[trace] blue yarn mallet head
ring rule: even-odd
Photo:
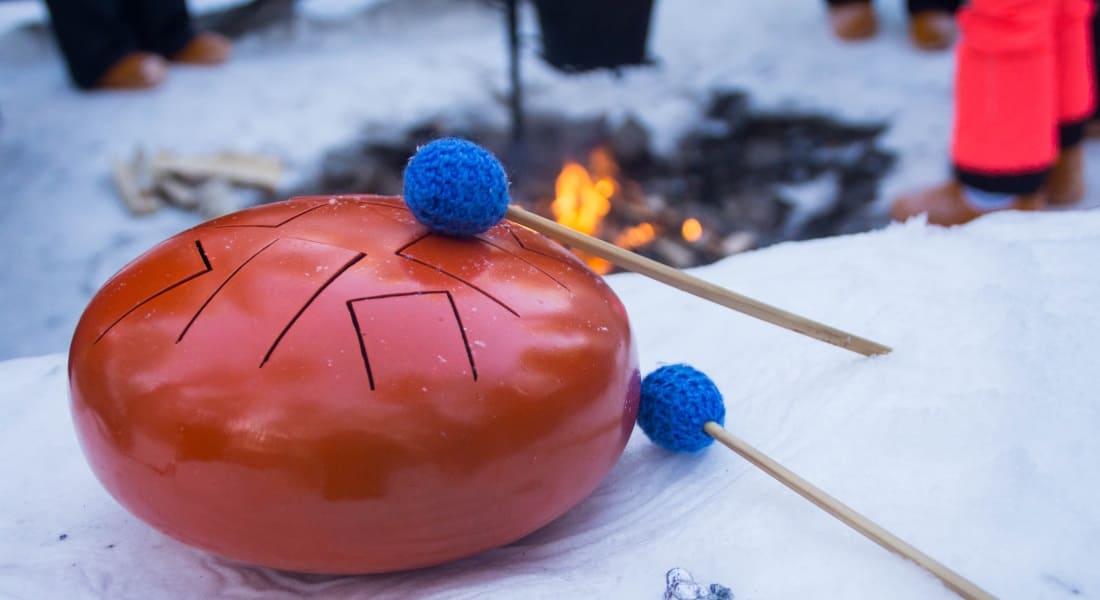
[[[708,376],[686,364],[676,364],[661,367],[648,375],[642,380],[640,406],[637,422],[645,434],[656,444],[668,450],[679,452],[693,452],[701,450],[712,443],[714,439],[704,431],[705,422],[712,421],[724,426],[725,409],[721,393]]]
[[[404,172],[403,194],[406,204],[417,220],[435,232],[455,236],[472,236],[486,231],[501,221],[505,215],[509,201],[507,176],[500,162],[488,151],[474,143],[459,138],[441,138],[421,147],[410,160]]]

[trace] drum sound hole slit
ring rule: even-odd
[[[93,343],[93,345],[97,344],[108,332],[124,319],[142,306],[164,294],[192,280],[213,270],[211,263],[204,250],[200,241],[196,240],[195,245],[199,256],[203,264],[203,270],[192,274],[164,288],[138,303],[124,313],[104,329],[97,337]]]
[[[479,241],[491,246],[523,262],[555,282],[558,286],[568,291],[568,287],[563,283],[551,274],[526,258],[515,253],[509,249],[487,240],[479,238],[474,238]],[[513,238],[515,238],[518,244],[526,250],[531,251],[530,249],[525,247],[512,231]],[[549,255],[539,252],[534,252],[538,255],[551,257]]]
[[[356,334],[359,347],[367,375],[370,390],[375,391],[375,384],[371,367],[363,337],[363,332],[360,325],[354,308],[353,303],[363,299],[353,299],[346,302]]]
[[[322,284],[310,297],[287,324],[275,340],[265,355],[259,366],[262,368],[269,360],[272,354],[281,341],[295,323],[321,293],[338,278],[355,264],[367,255],[363,253],[359,253],[354,257],[348,261]]]
[[[452,278],[467,286],[481,294],[493,302],[497,304],[516,317],[520,317],[520,314],[503,302],[486,291],[457,275],[443,269],[443,267],[431,263],[405,253],[407,249],[432,235],[433,234],[429,233],[416,239],[395,251],[395,255],[399,257],[432,269],[439,273]]]
[[[277,239],[268,243],[244,261],[222,282],[199,308],[183,329],[176,341],[177,344],[181,342],[184,337],[199,316],[216,296],[244,267],[278,241]]]
[[[327,205],[327,203],[323,202],[303,210],[302,211],[287,218],[282,221],[275,224],[224,224],[214,226],[217,228],[261,228],[276,229],[313,211]]]
[[[526,245],[520,236],[516,233],[514,224],[504,223],[504,225],[513,238],[520,247],[535,254],[561,261],[560,257],[554,255],[536,248],[533,248]]]
[[[472,350],[456,304],[451,293],[445,290],[433,290],[429,291],[422,291],[385,294],[351,299],[346,302],[358,340],[360,349],[367,375],[370,389],[374,391],[376,387],[364,337],[365,335],[355,311],[354,304],[359,302],[400,297],[419,296],[442,294],[446,297],[455,320],[469,364],[474,381],[478,380],[478,372]]]

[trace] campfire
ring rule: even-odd
[[[321,162],[319,176],[291,193],[309,194],[346,193],[401,194],[401,172],[417,147],[439,137],[456,136],[476,141],[500,157],[509,174],[512,201],[557,222],[679,269],[707,264],[733,254],[779,242],[871,230],[884,224],[886,217],[867,210],[876,197],[879,180],[889,171],[895,157],[878,146],[878,137],[886,128],[881,124],[847,124],[819,114],[751,113],[747,97],[737,92],[717,92],[694,128],[690,128],[667,157],[650,151],[649,132],[634,118],[612,124],[603,117],[580,119],[548,114],[529,114],[525,141],[518,147],[509,130],[471,118],[460,128],[429,121],[385,137],[388,141],[369,139],[330,151]],[[602,274],[612,272],[613,266],[596,257],[582,257],[592,269]]]
[[[656,254],[680,253],[697,252],[692,246],[703,238],[703,227],[700,221],[692,216],[684,218],[667,209],[665,214],[653,208],[637,184],[623,185],[619,183],[620,169],[607,145],[599,145],[589,155],[587,168],[574,161],[567,161],[555,180],[555,197],[549,205],[552,216],[559,223],[586,234],[599,237],[625,249],[654,252],[649,247],[659,240],[666,250]],[[578,253],[595,272],[605,274],[613,271],[613,265],[603,259]],[[679,232],[679,239],[669,233],[669,229]],[[676,262],[664,256],[666,262]]]

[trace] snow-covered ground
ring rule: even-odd
[[[729,430],[1001,599],[1094,597],[1100,588],[1100,439],[1094,433],[1100,418],[1095,367],[1100,329],[1094,310],[1100,287],[1094,264],[1100,255],[1100,211],[1077,214],[997,215],[952,232],[913,223],[867,234],[772,247],[698,270],[699,274],[730,288],[895,347],[890,355],[867,358],[770,326],[633,274],[609,278],[631,314],[645,373],[662,363],[686,361],[711,375],[725,395]],[[409,573],[358,577],[303,577],[229,563],[172,541],[133,518],[107,495],[84,463],[68,417],[65,356],[57,354],[0,364],[0,598],[231,598],[661,598],[666,570],[683,566],[702,583],[721,582],[740,599],[952,599],[936,579],[850,530],[719,445],[697,455],[674,455],[658,449],[636,430],[622,458],[595,493],[556,522],[515,544],[454,564]]]
[[[323,151],[368,131],[380,136],[424,117],[475,113],[507,118],[499,99],[507,88],[503,17],[487,4],[470,0],[311,1],[297,25],[241,39],[232,63],[217,69],[175,68],[163,88],[143,93],[84,94],[71,89],[52,43],[16,25],[42,17],[37,2],[0,2],[0,229],[9,259],[0,277],[0,358],[43,356],[0,363],[0,594],[15,598],[284,597],[660,597],[666,569],[686,566],[702,582],[721,582],[742,598],[951,598],[925,573],[856,535],[720,447],[691,458],[666,455],[636,435],[619,465],[594,496],[551,526],[520,543],[462,563],[416,573],[364,578],[302,578],[225,563],[179,545],[135,521],[102,491],[83,462],[68,422],[63,352],[83,306],[107,276],[154,244],[199,220],[194,214],[168,210],[143,219],[127,216],[109,180],[110,159],[129,157],[136,146],[200,152],[240,150],[276,155],[290,166],[289,186],[311,175]],[[915,222],[864,235],[780,246],[731,258],[697,272],[732,289],[896,347],[895,354],[868,360],[742,317],[630,274],[609,278],[630,309],[645,372],[662,363],[686,361],[711,374],[726,394],[731,430],[1001,598],[1089,597],[1100,593],[1100,449],[1091,431],[1100,416],[1094,363],[1100,345],[1094,307],[1100,294],[1100,211],[1033,215],[995,215],[963,228],[944,230]],[[709,91],[730,86],[750,90],[758,106],[804,108],[854,119],[889,119],[885,142],[900,158],[881,191],[880,209],[895,193],[944,178],[951,103],[952,56],[917,52],[908,45],[900,2],[879,2],[884,29],[869,43],[845,46],[827,34],[821,4],[802,0],[678,0],[657,2],[650,47],[659,65],[611,74],[562,75],[538,61],[532,17],[526,13],[524,70],[530,106],[579,114],[637,115],[666,148],[696,119]],[[1092,168],[1088,206],[1099,206],[1100,175]],[[1088,146],[1088,163],[1097,164],[1100,148]]]

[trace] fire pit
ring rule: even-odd
[[[500,156],[510,174],[513,201],[564,224],[678,268],[706,264],[735,253],[779,242],[870,230],[885,223],[885,217],[867,209],[876,197],[879,181],[894,163],[894,156],[877,145],[885,124],[847,124],[823,115],[753,112],[745,95],[737,92],[716,92],[696,127],[682,138],[672,156],[657,155],[650,147],[648,131],[634,118],[614,124],[599,116],[579,122],[552,115],[530,115],[526,142],[518,149],[508,129],[468,124],[457,128],[434,122],[412,128],[394,142],[365,141],[331,151],[323,160],[317,179],[302,185],[301,193],[400,193],[402,170],[417,146],[439,137],[456,136],[472,139]],[[612,270],[611,264],[585,257],[593,269],[603,274]]]

